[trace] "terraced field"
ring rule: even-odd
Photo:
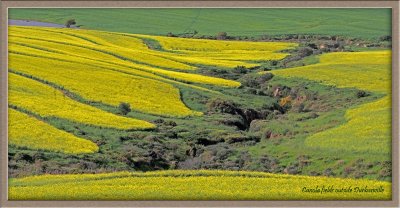
[[[105,112],[89,105],[86,105],[71,99],[60,91],[37,81],[11,73],[9,76],[9,81],[11,83],[9,90],[9,105],[13,105],[17,108],[21,108],[31,112],[41,117],[55,117],[64,118],[75,122],[109,128],[124,129],[147,129],[154,128],[154,125],[145,121],[138,120],[115,115],[111,113]]]
[[[387,182],[319,177],[294,176],[257,172],[235,171],[208,171],[204,170],[188,171],[178,171],[134,172],[136,173],[123,172],[104,174],[55,175],[35,176],[10,180],[9,200],[16,200],[239,200],[314,200],[327,200],[331,199],[352,200],[368,199],[373,200],[387,200],[391,198],[391,184]],[[318,186],[321,191],[323,185],[333,187],[331,192],[317,192]],[[366,189],[375,189],[375,191],[360,191]],[[348,188],[353,189],[349,192],[343,192]]]
[[[9,27],[9,69],[14,73],[10,75],[10,105],[23,109],[42,117],[57,117],[80,123],[103,127],[121,129],[152,129],[154,125],[145,121],[117,116],[71,99],[58,89],[62,89],[89,102],[101,103],[115,107],[124,102],[129,103],[132,109],[141,112],[156,115],[179,117],[202,115],[198,112],[189,109],[181,100],[179,91],[174,85],[190,87],[194,89],[213,92],[207,88],[186,83],[195,83],[231,87],[239,87],[240,83],[230,80],[171,70],[196,70],[195,63],[207,63],[211,66],[215,62],[224,64],[224,68],[246,63],[254,59],[249,55],[249,59],[238,57],[245,51],[262,56],[266,59],[280,59],[288,55],[274,52],[297,45],[289,43],[256,43],[246,47],[246,43],[236,42],[230,45],[226,42],[204,41],[199,42],[200,46],[208,46],[202,53],[196,48],[185,48],[184,40],[177,38],[169,38],[85,30],[57,29],[34,27]],[[156,41],[161,41],[162,46],[169,51],[160,51],[152,50],[143,42],[143,38],[152,38]],[[221,51],[223,55],[230,55],[229,60],[219,61],[218,58],[209,56],[210,52],[216,54]],[[169,48],[170,44],[177,44],[177,49]],[[182,62],[182,57],[189,58]],[[192,62],[188,59],[200,60]],[[195,44],[190,41],[189,45]]]
[[[166,53],[147,49],[140,40],[126,35],[80,30],[73,30],[20,27],[11,27],[9,48],[10,54],[10,69],[48,81],[64,87],[72,92],[76,93],[89,100],[115,106],[122,102],[129,102],[135,110],[153,114],[162,115],[179,116],[198,115],[199,113],[187,109],[179,99],[179,93],[172,85],[158,81],[168,79],[170,84],[176,81],[233,87],[240,86],[238,82],[195,74],[167,70],[171,68],[192,69],[192,66],[165,58],[162,56],[173,57],[175,52]],[[276,47],[272,47],[275,43],[259,43],[259,48],[271,48],[268,53],[281,58],[288,54],[274,54],[272,51],[294,46],[296,44],[286,44],[278,43]],[[34,38],[27,38],[23,34],[30,31]],[[52,68],[57,68],[59,73],[55,74],[48,72]],[[206,58],[196,57],[203,62],[209,62]],[[119,44],[126,42],[132,44],[125,47]],[[231,65],[245,62],[234,61]],[[128,95],[135,92],[135,98]],[[101,84],[108,81],[107,87]],[[146,89],[142,87],[146,83],[153,83],[146,85]],[[166,66],[170,67],[167,69],[161,69]],[[116,70],[124,73],[115,73]],[[179,42],[178,38],[172,39]],[[86,70],[81,70],[83,65]],[[135,85],[130,84],[134,80]],[[99,66],[103,67],[99,71]],[[88,79],[93,80],[88,83]],[[46,59],[46,65],[43,64]],[[127,77],[127,73],[131,75]]]
[[[325,84],[332,85],[343,88],[350,87],[371,92],[380,93],[383,97],[377,101],[356,107],[347,111],[346,116],[347,123],[332,129],[315,134],[307,139],[306,145],[316,147],[350,151],[357,152],[361,151],[386,153],[390,154],[391,134],[391,56],[390,51],[376,51],[372,52],[332,53],[320,56],[320,63],[307,66],[280,70],[275,72],[276,75],[287,77],[299,77],[319,81]]]
[[[79,138],[73,135],[58,129],[48,124],[33,117],[13,109],[9,109],[9,144],[27,148],[44,150],[59,151],[70,154],[91,153],[98,151],[98,146],[92,142],[85,139]]]
[[[155,67],[141,59],[137,58],[135,54],[142,53],[142,55],[148,59],[153,57],[148,55],[139,48],[138,50],[132,50],[113,45],[106,46],[90,47],[83,43],[77,45],[77,41],[74,41],[70,44],[64,42],[69,40],[60,38],[61,41],[55,41],[39,38],[33,38],[34,42],[32,42],[32,38],[18,39],[18,43],[10,42],[10,52],[14,53],[37,56],[60,60],[64,60],[75,63],[90,63],[101,65],[105,63],[112,67],[114,71],[116,70],[137,75],[142,75],[146,72],[157,75],[159,79],[163,77],[173,80],[177,80],[185,82],[193,82],[203,84],[207,84],[231,87],[236,87],[240,85],[238,82],[211,77],[204,76],[196,74],[192,74],[167,70]],[[141,60],[141,61],[131,59],[120,54],[126,54],[127,49],[131,56],[134,54],[137,59]],[[164,63],[169,65],[170,60],[164,59],[158,63]],[[124,38],[126,36],[116,36],[115,39],[120,37]],[[9,40],[13,40],[13,32]],[[135,73],[138,69],[142,72]],[[15,35],[19,38],[24,36]],[[40,32],[37,37],[41,37]],[[48,36],[55,33],[49,33]],[[37,42],[39,39],[43,42]],[[130,41],[129,37],[126,41]],[[62,51],[58,50],[62,47]],[[129,67],[129,71],[125,69]],[[50,44],[46,43],[50,41]],[[58,53],[54,53],[55,50]]]

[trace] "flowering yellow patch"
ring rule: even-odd
[[[158,41],[164,48],[168,50],[194,51],[213,51],[236,50],[261,51],[278,51],[298,46],[298,43],[274,42],[261,42],[239,41],[226,41],[216,40],[196,39],[192,39],[169,37],[158,36],[140,35],[135,36],[141,37],[145,37],[152,38]]]
[[[57,117],[66,119],[72,121],[92,125],[120,129],[145,129],[154,128],[154,125],[145,121],[119,116],[101,110],[91,106],[80,103],[68,97],[60,91],[34,80],[10,73],[9,76],[9,104],[28,110],[42,117]]]
[[[110,32],[87,30],[79,30],[60,28],[20,27],[14,26],[10,28],[10,37],[24,37],[27,31],[32,35],[33,39],[39,39],[58,42],[68,45],[79,45],[99,50],[106,51],[115,55],[126,58],[138,63],[169,69],[188,70],[197,69],[192,64],[210,65],[215,66],[232,68],[239,65],[249,67],[257,66],[260,64],[250,63],[248,61],[254,61],[277,60],[285,57],[289,54],[283,53],[277,51],[296,47],[298,43],[266,42],[224,41],[206,40],[195,39],[173,38],[157,36],[141,35]],[[142,38],[150,39],[158,42],[167,51],[156,51],[151,49],[143,43]]]
[[[333,85],[340,87],[353,87],[365,90],[387,93],[391,88],[391,51],[374,51],[372,52],[341,52],[324,54],[320,56],[320,63],[305,66],[274,71],[273,73],[280,76],[291,77],[299,77],[307,79],[321,81],[326,84]]]
[[[201,65],[212,66],[229,68],[233,68],[239,66],[252,67],[259,66],[259,64],[254,63],[250,63],[242,61],[223,59],[218,59],[214,57],[202,56],[204,57],[198,57],[189,55],[186,53],[179,53],[175,54],[169,53],[157,53],[158,56],[173,60],[178,61],[185,63],[196,64]]]
[[[29,54],[32,56],[44,56],[48,58],[66,59],[72,61],[84,64],[90,62],[98,62],[93,64],[103,65],[107,62],[107,65],[115,70],[123,70],[129,67],[128,74],[134,69],[160,76],[173,80],[195,83],[215,85],[230,87],[236,87],[241,86],[239,82],[219,78],[187,73],[166,70],[162,68],[193,69],[194,67],[175,61],[167,56],[158,54],[154,51],[148,50],[135,50],[109,44],[105,45],[99,45],[93,46],[89,44],[87,45],[82,42],[71,41],[67,39],[59,41],[53,39],[49,40],[44,39],[49,35],[55,36],[59,33],[50,33],[42,39],[42,36],[26,37],[18,33],[19,27],[15,28],[11,27],[15,33],[10,33],[9,42],[9,48],[10,52]],[[116,35],[115,38],[126,37]],[[101,41],[96,39],[97,43]],[[225,61],[218,61],[222,63]]]
[[[52,41],[66,42],[84,45],[92,46],[96,46],[97,44],[91,41],[86,40],[78,37],[69,35],[64,33],[63,34],[59,33],[55,33],[48,30],[48,28],[31,27],[9,26],[8,28],[9,36],[16,36],[37,38],[45,40]]]
[[[185,116],[199,114],[191,110],[184,105],[180,99],[179,90],[175,88],[170,84],[152,79],[120,73],[90,65],[86,65],[53,59],[15,54],[10,54],[9,63],[9,68],[18,72],[31,75],[56,84],[65,88],[72,92],[77,94],[88,100],[105,103],[113,106],[117,106],[122,102],[126,102],[130,104],[132,109],[151,114],[173,116]],[[56,74],[52,70],[57,70]]]
[[[382,181],[300,176],[266,173],[260,172],[197,170],[193,171],[183,170],[169,170],[171,171],[139,172],[123,172],[103,174],[50,175],[35,176],[9,180],[9,200],[16,200],[387,200],[391,199],[391,183]]]
[[[9,109],[8,138],[9,144],[24,147],[28,147],[32,149],[38,149],[56,151],[73,154],[82,153],[93,153],[98,151],[98,148],[96,144],[88,140],[80,138],[66,132],[60,130],[44,122],[13,109]]]
[[[252,67],[257,66],[260,64],[250,63],[247,61],[256,61],[277,60],[282,59],[290,54],[278,52],[282,50],[294,48],[298,46],[298,43],[273,42],[260,42],[238,41],[228,41],[180,38],[156,36],[142,35],[133,35],[133,36],[152,39],[158,41],[164,49],[175,53],[157,53],[160,55],[167,58],[188,63],[232,68],[241,65],[241,66]]]
[[[368,152],[374,152],[381,153],[390,152],[391,146],[391,130],[390,126],[391,120],[391,101],[390,96],[385,96],[385,97],[373,102],[365,104],[349,110],[346,112],[345,116],[348,121],[345,125],[342,125],[335,128],[312,135],[306,141],[306,145],[313,147],[334,148],[336,149],[352,151],[354,153],[361,151]]]

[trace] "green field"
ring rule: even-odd
[[[129,9],[42,9],[38,8],[32,9],[19,9],[9,9],[9,18],[42,21],[63,24],[69,19],[76,19],[77,24],[85,28],[121,32],[147,34],[165,35],[169,32],[179,34],[196,30],[201,35],[214,35],[223,31],[235,36],[249,36],[291,34],[307,34],[340,35],[367,38],[375,38],[385,35],[390,35],[391,15],[390,9],[242,9]]]

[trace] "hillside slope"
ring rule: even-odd
[[[356,152],[377,152],[390,154],[391,134],[391,63],[391,51],[374,51],[370,52],[349,52],[325,54],[319,57],[320,63],[307,66],[278,70],[273,73],[279,76],[295,78],[298,77],[316,81],[320,81],[324,84],[331,85],[342,88],[355,88],[369,92],[380,93],[383,97],[376,101],[349,109],[345,115],[347,122],[343,125],[313,135],[307,139],[306,145],[328,149],[346,150]]]

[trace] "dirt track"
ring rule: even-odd
[[[65,28],[65,25],[52,23],[42,22],[26,20],[14,20],[10,19],[9,21],[8,19],[8,25],[26,26],[35,26],[46,27],[61,28]],[[71,28],[75,28],[77,27],[72,25]]]

